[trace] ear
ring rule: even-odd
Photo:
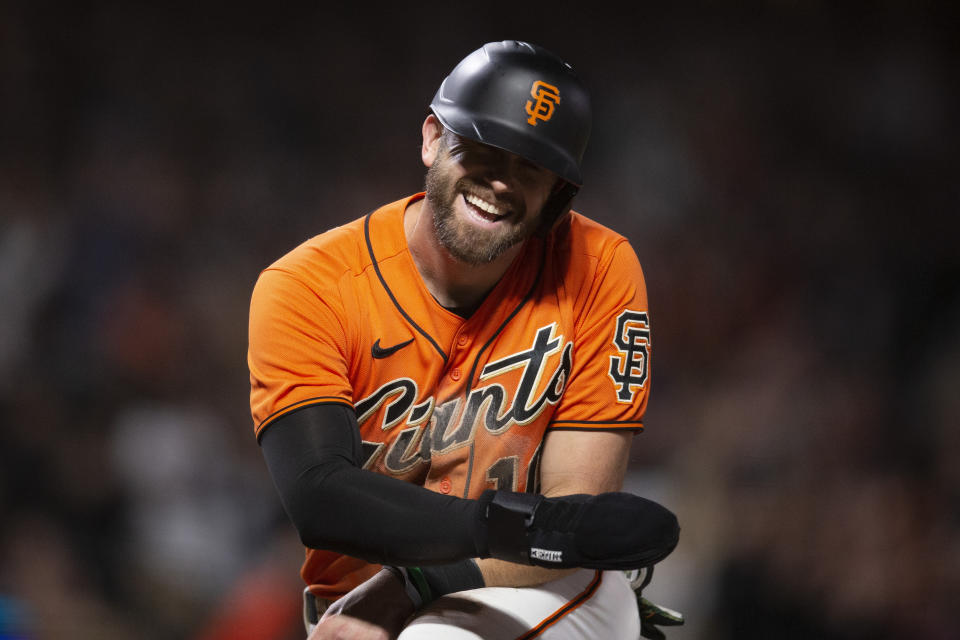
[[[426,167],[430,167],[436,159],[440,149],[440,143],[444,132],[444,128],[435,115],[431,113],[426,118],[422,126],[422,136],[423,140],[422,144],[421,153],[422,162]]]

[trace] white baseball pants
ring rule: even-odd
[[[640,625],[635,596],[622,572],[581,570],[566,577],[535,587],[518,588],[488,587],[444,596],[431,603],[417,614],[399,636],[399,640],[524,640],[536,638],[543,640],[637,640],[640,636]]]

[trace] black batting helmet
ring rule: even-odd
[[[588,93],[569,65],[556,55],[538,46],[518,41],[490,42],[465,57],[445,79],[430,104],[431,110],[445,127],[460,136],[509,151],[553,172],[571,185],[570,197],[582,183],[581,163],[591,129],[591,111]]]

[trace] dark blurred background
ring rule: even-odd
[[[646,270],[654,331],[653,387],[646,432],[635,439],[628,487],[672,506],[684,527],[679,548],[659,568],[649,595],[690,619],[670,640],[754,638],[959,638],[955,607],[960,600],[960,226],[957,222],[958,11],[948,3],[890,2],[623,3],[418,3],[331,8],[312,3],[224,4],[56,3],[0,2],[0,638],[292,640],[303,637],[298,608],[301,547],[279,506],[252,433],[245,359],[247,304],[258,271],[304,239],[420,189],[419,128],[437,85],[459,59],[486,41],[517,37],[551,48],[570,61],[594,93],[595,124],[576,208],[628,235]]]

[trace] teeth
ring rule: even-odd
[[[471,194],[464,195],[466,201],[480,209],[492,215],[499,216],[503,215],[499,208],[494,205],[483,200],[478,197]]]

